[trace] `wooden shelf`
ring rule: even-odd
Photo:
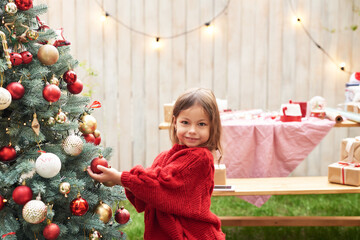
[[[360,127],[360,123],[358,123],[353,121],[345,120],[347,121],[343,121],[339,123],[337,123],[333,126],[335,127]]]
[[[212,196],[235,196],[258,195],[290,195],[313,194],[328,194],[351,193],[360,193],[360,187],[329,183],[327,176],[316,176],[312,177],[288,177],[266,178],[248,178],[230,179],[226,179],[226,185],[232,185],[235,187],[235,191],[213,191]]]

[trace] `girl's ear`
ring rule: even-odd
[[[176,119],[174,115],[172,118],[172,122],[174,126],[175,131],[176,129]]]

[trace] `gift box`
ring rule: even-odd
[[[360,112],[360,103],[354,102],[350,102],[346,104],[347,109],[345,109],[349,112],[355,113],[359,114]]]
[[[226,168],[225,164],[215,164],[215,168],[214,181],[214,185],[226,185]]]
[[[173,108],[174,104],[172,103],[168,103],[170,104],[166,104],[162,105],[164,106],[164,121],[170,123],[171,123],[173,114]]]
[[[360,163],[360,136],[353,138],[346,138],[342,140],[341,147],[340,161],[351,163],[352,162]]]
[[[360,186],[360,164],[358,163],[353,163],[341,162],[342,161],[328,165],[328,181],[333,183],[337,183],[347,185]]]

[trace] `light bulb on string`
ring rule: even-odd
[[[345,62],[341,62],[339,66],[340,66],[340,70],[345,71],[345,66],[346,66]]]
[[[210,25],[212,24],[209,22],[208,22],[204,24],[205,26],[205,32],[210,35],[214,34],[214,25]]]
[[[106,21],[106,20],[109,15],[108,11],[107,13],[106,11],[105,14],[100,17],[100,19],[102,22]]]
[[[155,49],[159,49],[161,47],[160,38],[158,37],[156,37],[154,41],[152,43],[153,48]]]
[[[294,25],[295,23],[296,25],[301,23],[302,21],[302,19],[300,17],[296,16],[294,16],[292,22],[293,20]]]

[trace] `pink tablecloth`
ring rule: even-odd
[[[265,120],[244,120],[240,119],[234,120],[222,120],[223,132],[222,144],[223,146],[224,158],[223,160],[227,168],[227,178],[287,177],[308,155],[320,142],[323,138],[331,129],[336,122],[328,120],[323,120],[316,118],[305,119],[301,122],[283,122],[271,119]],[[271,196],[243,196],[241,198],[259,207],[265,203]]]

